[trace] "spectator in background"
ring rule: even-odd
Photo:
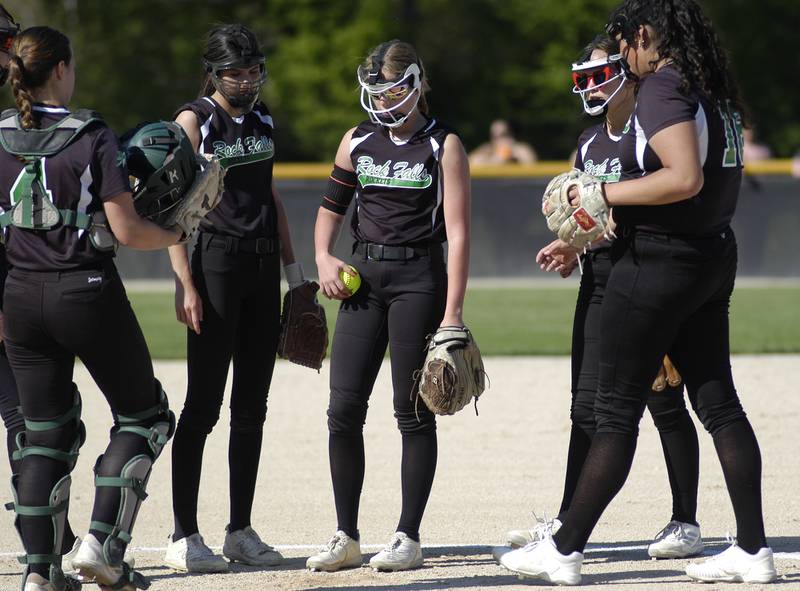
[[[759,161],[771,159],[772,155],[770,148],[764,144],[757,143],[755,139],[755,133],[753,128],[746,128],[743,130],[744,146],[744,161],[746,163]]]
[[[800,178],[800,150],[794,156],[792,160],[791,172],[792,176],[796,178]]]
[[[514,163],[525,164],[534,164],[538,159],[536,153],[530,145],[516,140],[513,136],[508,122],[504,120],[494,120],[490,127],[490,140],[477,148],[469,154],[469,163],[474,165],[497,164],[510,164]]]

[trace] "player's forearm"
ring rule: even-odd
[[[284,266],[295,263],[295,259],[288,220],[285,209],[279,194],[273,188],[273,194],[276,208],[277,218],[277,227],[278,235],[281,247],[281,258]]]
[[[191,270],[188,255],[186,244],[178,244],[168,248],[168,252],[172,268],[176,279],[185,285],[192,282]]]
[[[330,254],[334,248],[344,217],[321,207],[319,208],[314,233],[315,253],[317,260]]]
[[[447,297],[445,315],[445,322],[457,321],[462,322],[463,306],[467,284],[469,268],[469,239],[465,232],[453,236],[448,233],[448,261],[447,265],[448,279]]]
[[[703,186],[703,175],[701,170],[694,174],[685,174],[677,169],[663,168],[642,178],[614,183],[605,183],[604,188],[606,199],[611,206],[634,205],[660,205],[673,203],[688,199],[696,195]]]

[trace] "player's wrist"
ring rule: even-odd
[[[293,289],[302,285],[305,281],[302,264],[298,262],[295,262],[284,266],[284,274],[290,289]]]

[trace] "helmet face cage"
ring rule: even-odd
[[[572,92],[581,96],[584,110],[589,116],[596,116],[604,113],[609,103],[623,87],[628,78],[626,69],[623,65],[624,61],[622,54],[614,54],[603,58],[572,64],[573,77],[577,73],[585,73],[589,74],[605,68],[611,68],[616,74],[607,78],[599,84],[581,89],[577,84],[573,86]],[[589,100],[589,93],[619,79],[621,84],[603,101]]]
[[[416,108],[421,96],[422,78],[420,66],[415,63],[410,64],[401,77],[395,80],[388,81],[382,78],[381,68],[382,64],[373,62],[372,68],[358,67],[357,75],[361,89],[360,99],[361,105],[367,112],[372,122],[386,127],[393,128],[402,125]],[[395,104],[386,108],[380,108],[377,101],[382,97],[402,94],[406,95]],[[404,92],[403,87],[409,88]]]
[[[205,68],[212,78],[212,82],[216,90],[234,107],[250,110],[258,98],[261,89],[267,78],[267,74],[264,57],[254,55],[240,58],[233,61],[214,63],[204,60]],[[232,69],[248,69],[255,65],[259,65],[260,75],[256,80],[235,81],[223,77],[224,71]]]

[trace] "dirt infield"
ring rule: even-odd
[[[490,547],[502,541],[506,529],[531,523],[531,511],[554,513],[560,501],[569,428],[568,413],[569,361],[565,358],[488,358],[486,365],[492,384],[479,405],[480,417],[469,409],[439,420],[440,455],[437,476],[421,532],[426,561],[423,569],[386,575],[364,568],[330,574],[306,572],[304,559],[329,538],[336,526],[328,467],[326,418],[328,369],[320,373],[282,362],[278,364],[271,392],[253,524],[266,541],[279,547],[288,559],[283,567],[261,570],[234,567],[231,574],[196,576],[177,573],[160,564],[171,527],[170,455],[168,450],[156,465],[133,540],[137,565],[152,581],[151,591],[211,589],[237,590],[363,588],[389,590],[524,588],[538,583],[520,581],[492,561]],[[795,377],[800,367],[800,356],[747,356],[733,359],[736,383],[760,441],[764,463],[764,505],[768,538],[778,557],[779,583],[773,589],[800,589],[800,456],[797,443],[800,424],[800,398]],[[687,560],[647,561],[646,542],[669,520],[671,504],[661,448],[650,417],[645,417],[634,467],[627,484],[600,521],[587,550],[583,583],[622,589],[696,588],[682,572]],[[377,382],[365,432],[368,462],[359,522],[366,558],[387,542],[399,516],[400,438],[392,417],[389,373],[384,366]],[[84,396],[84,416],[89,434],[74,475],[71,515],[76,532],[86,531],[93,492],[91,468],[106,442],[111,414],[82,367],[76,370],[76,381]],[[227,472],[228,415],[225,411],[206,448],[200,503],[200,529],[209,545],[221,547],[228,515]],[[699,425],[701,452],[699,517],[710,554],[722,549],[726,532],[736,528],[712,442]],[[0,590],[17,590],[21,568],[14,557],[20,547],[9,512],[0,528]],[[156,372],[179,413],[185,392],[185,364],[181,362],[157,363]],[[0,479],[8,482],[8,466],[0,461]]]

